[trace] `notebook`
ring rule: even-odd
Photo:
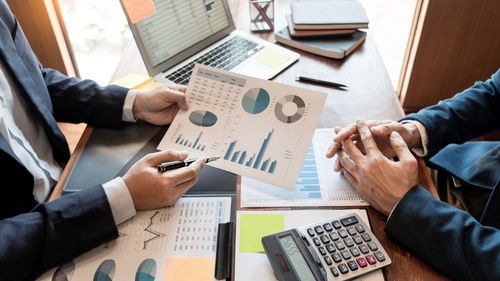
[[[291,37],[295,38],[318,37],[333,37],[335,36],[352,34],[357,30],[353,29],[331,29],[309,30],[298,30],[294,29],[293,22],[290,14],[286,16],[289,32]]]
[[[170,83],[187,84],[195,63],[213,66],[238,73],[265,79],[270,79],[298,59],[299,54],[243,32],[235,30],[235,26],[226,0],[196,1],[183,1],[153,0],[155,13],[133,24],[128,13],[126,14],[129,24],[143,60],[150,76],[154,77],[156,81],[168,84]],[[121,5],[125,8],[123,1],[121,0]]]
[[[363,43],[366,37],[366,32],[361,31],[357,31],[351,35],[322,38],[291,38],[288,27],[275,33],[275,38],[277,42],[321,56],[337,59],[342,59],[346,57],[360,45]]]
[[[292,18],[295,29],[347,29],[368,28],[369,21],[362,5],[356,1],[302,1],[291,4]]]

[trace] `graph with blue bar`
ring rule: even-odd
[[[203,134],[203,132],[200,132],[195,140],[184,139],[182,134],[178,135],[175,141],[175,143],[186,147],[195,149],[200,151],[204,151],[206,146],[204,144],[200,143],[200,140]]]
[[[252,156],[247,159],[249,153],[245,150],[236,150],[235,148],[238,142],[237,140],[232,141],[229,145],[224,156],[224,159],[235,163],[263,171],[271,174],[275,171],[277,164],[277,160],[271,161],[273,159],[269,158],[263,160],[267,148],[274,132],[274,129],[268,133],[267,138],[263,142],[257,154],[252,154]]]
[[[212,6],[214,3],[214,1],[204,0],[204,2],[205,8],[207,12],[211,10],[212,10]]]
[[[253,179],[245,177],[242,179],[246,185],[252,186],[253,198],[255,200],[259,200],[266,201],[275,198],[304,199],[320,199],[322,198],[317,167],[313,145],[312,144],[309,148],[294,189],[293,191],[286,190],[282,188],[269,184],[263,183]]]

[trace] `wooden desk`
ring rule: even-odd
[[[324,58],[296,50],[301,54],[300,60],[275,77],[274,81],[312,89],[329,93],[318,127],[325,127],[344,126],[354,122],[358,116],[368,119],[388,119],[397,120],[403,116],[403,111],[398,101],[382,61],[369,31],[366,42],[345,60],[339,61]],[[373,231],[392,258],[393,264],[385,269],[387,280],[448,280],[441,275],[392,241],[383,230],[387,218],[368,206],[367,209]],[[112,80],[123,76],[130,72],[147,73],[134,42],[129,42],[127,53],[120,62]],[[349,85],[348,92],[335,89],[297,82],[294,77],[299,74],[319,76]],[[235,24],[240,29],[248,31],[248,5],[246,1],[230,0],[230,5],[233,12]],[[89,136],[91,128],[87,128],[80,141],[57,186],[52,198],[56,198],[60,193],[69,173]],[[282,29],[286,26],[284,14],[289,14],[290,0],[276,1],[276,19],[275,26]],[[424,163],[421,159],[419,172],[422,186],[433,188],[432,184]],[[274,39],[272,33],[261,33],[256,35],[268,40]],[[244,210],[240,206],[240,190],[238,186],[237,191],[237,210]],[[300,208],[286,208],[290,209],[302,209]]]

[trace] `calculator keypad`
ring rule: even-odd
[[[390,264],[392,262],[373,234],[356,215],[353,214],[333,220],[324,221],[301,229],[305,234],[307,231],[309,241],[312,241],[315,246],[325,268],[330,270],[328,280],[346,280],[382,267]]]

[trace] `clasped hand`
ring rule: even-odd
[[[409,189],[418,184],[418,165],[416,159],[409,150],[408,144],[418,147],[420,136],[414,124],[403,124],[392,121],[367,121],[359,119],[354,124],[345,128],[336,128],[336,135],[327,153],[327,157],[331,158],[336,154],[337,158],[334,170],[342,173],[352,184],[361,196],[373,207],[388,216],[393,208]],[[390,159],[397,156],[396,160]]]

